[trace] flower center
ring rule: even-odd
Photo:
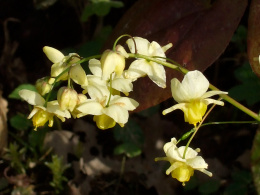
[[[196,100],[186,104],[185,107],[184,112],[185,122],[190,122],[188,123],[196,125],[196,123],[200,122],[205,113],[207,109],[207,105],[201,101],[200,100]]]
[[[114,127],[116,123],[115,120],[108,116],[104,114],[101,115],[92,117],[94,118],[92,119],[96,122],[96,126],[97,125],[99,129],[106,130],[106,129]]]
[[[184,185],[186,184],[184,182],[190,181],[189,180],[192,175],[193,177],[194,171],[191,167],[186,164],[182,162],[176,162],[176,166],[178,167],[171,172],[172,177],[177,179],[178,181],[183,182],[183,186]]]
[[[38,111],[33,117],[32,120],[34,127],[35,125],[35,129],[36,131],[39,126],[44,126],[44,125],[47,121],[52,119],[53,115],[54,114],[51,114],[48,112],[44,110],[42,110]]]

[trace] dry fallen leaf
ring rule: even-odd
[[[7,145],[7,115],[8,109],[7,107],[8,103],[2,96],[2,91],[0,91],[0,156],[3,152],[3,150]]]

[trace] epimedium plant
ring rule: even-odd
[[[58,118],[62,122],[72,117],[76,119],[87,115],[91,115],[98,128],[104,130],[112,128],[117,124],[124,128],[129,119],[129,111],[135,110],[140,104],[132,98],[127,97],[130,93],[134,93],[133,83],[139,79],[148,76],[151,81],[160,88],[166,88],[166,72],[164,66],[184,74],[182,82],[175,78],[171,79],[171,87],[172,95],[177,104],[163,111],[163,115],[180,108],[184,114],[184,121],[194,126],[192,130],[182,136],[178,141],[174,138],[163,146],[166,157],[161,157],[155,158],[156,161],[163,160],[169,161],[171,165],[167,170],[166,175],[170,174],[184,185],[189,181],[195,170],[198,170],[211,177],[212,173],[207,170],[208,166],[202,156],[198,156],[199,149],[191,149],[190,144],[196,134],[202,125],[205,119],[216,105],[224,106],[223,99],[229,102],[251,116],[259,122],[260,116],[243,106],[227,95],[227,93],[219,90],[208,82],[205,76],[198,70],[190,71],[174,61],[167,58],[165,52],[172,47],[171,43],[161,47],[155,40],[151,42],[141,37],[132,37],[129,35],[121,35],[114,43],[112,50],[105,50],[103,54],[84,58],[75,53],[71,53],[66,56],[57,49],[47,46],[42,49],[49,59],[53,63],[50,76],[40,79],[36,83],[36,88],[38,92],[26,89],[19,90],[19,94],[21,98],[34,107],[27,118],[31,119],[36,130],[47,123],[50,128],[54,123],[54,118]],[[92,74],[86,74],[81,65],[86,61]],[[126,43],[130,52],[118,43],[121,39],[127,37]],[[57,97],[51,100],[51,93],[57,88]],[[185,146],[179,146],[181,141],[190,138]],[[126,68],[126,60],[133,60],[128,68]],[[221,96],[218,100],[209,98],[215,95]],[[208,109],[209,104],[213,104],[212,108]],[[59,86],[55,85],[59,82]],[[209,87],[211,90],[207,91]]]

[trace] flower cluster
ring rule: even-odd
[[[113,50],[105,50],[99,59],[84,59],[74,52],[66,56],[55,48],[46,46],[42,49],[52,63],[50,76],[39,79],[36,83],[36,88],[38,92],[32,91],[26,89],[19,91],[19,96],[30,104],[34,106],[28,117],[32,119],[35,130],[49,121],[49,127],[53,126],[55,116],[63,122],[71,117],[78,118],[88,115],[93,115],[93,119],[96,123],[97,127],[103,130],[114,127],[117,123],[122,127],[127,123],[129,116],[129,111],[133,111],[139,105],[137,101],[127,97],[133,90],[133,82],[142,77],[147,76],[158,86],[162,88],[166,88],[166,74],[163,64],[166,60],[165,52],[173,45],[169,44],[162,47],[156,42],[152,42],[140,37],[134,37],[127,40],[126,43],[131,53],[127,53],[125,49],[120,45],[116,45]],[[175,78],[171,79],[171,87],[172,95],[177,104],[163,111],[163,115],[167,114],[177,109],[181,109],[184,113],[184,120],[189,123],[195,126],[194,129],[198,130],[197,123],[201,122],[209,104],[224,105],[223,101],[211,99],[211,96],[216,95],[227,94],[227,92],[219,91],[207,91],[209,87],[209,82],[203,74],[198,70],[187,72],[182,82]],[[172,177],[185,184],[194,173],[194,170],[198,170],[212,177],[212,173],[206,170],[208,166],[202,157],[198,155],[199,149],[194,150],[187,146],[177,147],[177,140],[173,137],[171,141],[165,144],[163,149],[167,157],[159,157],[155,159],[156,161],[163,160],[169,161],[171,165],[166,172],[167,176],[171,173]],[[57,82],[59,82],[61,87],[57,91],[57,97],[50,100],[51,93],[54,89]],[[126,70],[126,59],[130,56],[138,57],[130,65]],[[88,60],[90,75],[86,73],[80,64]],[[62,85],[62,81],[67,81],[67,86]],[[81,88],[80,92],[74,90]],[[81,87],[74,87],[78,85]]]
[[[51,47],[45,46],[43,50],[47,57],[52,63],[50,76],[39,79],[36,83],[37,92],[24,89],[19,92],[20,97],[26,101],[34,107],[28,118],[32,118],[33,123],[35,130],[49,121],[49,127],[53,126],[53,117],[56,116],[63,122],[71,117],[78,118],[87,115],[94,115],[93,119],[100,129],[106,129],[114,127],[117,123],[123,127],[128,120],[129,116],[129,111],[133,111],[139,104],[134,99],[121,96],[121,94],[128,96],[133,89],[133,82],[140,77],[147,75],[160,87],[166,87],[166,80],[165,71],[162,65],[144,60],[140,59],[134,60],[127,71],[125,68],[125,61],[129,55],[121,45],[117,45],[113,50],[105,50],[100,59],[89,59],[89,68],[92,74],[87,74],[81,65],[82,59],[77,53],[71,53],[66,56],[58,50]],[[147,40],[139,37],[135,37],[126,41],[131,53],[147,54],[152,57],[157,56],[165,57],[165,51],[172,46],[170,44],[164,47],[155,42],[151,43]],[[58,81],[67,81],[67,85],[59,88],[56,99],[49,101],[51,93]],[[74,85],[80,85],[82,92],[76,91]]]

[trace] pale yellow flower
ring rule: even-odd
[[[227,92],[219,91],[207,91],[209,87],[209,82],[203,74],[199,71],[195,70],[196,71],[191,71],[186,74],[181,84],[178,79],[175,78],[171,80],[171,88],[173,99],[179,103],[163,111],[163,115],[167,114],[177,109],[181,109],[184,113],[185,122],[196,125],[197,123],[201,121],[207,109],[207,105],[211,104],[215,104],[223,106],[225,102],[208,98],[214,95],[223,94],[227,94]]]
[[[145,59],[141,58],[132,62],[130,66],[126,72],[125,73],[126,78],[129,78],[133,80],[133,81],[141,77],[143,77],[147,75],[151,80],[159,86],[159,87],[164,88],[166,87],[166,76],[164,67],[162,65],[152,61],[148,61]],[[172,45],[171,43],[166,45],[167,46],[162,47],[156,42],[154,41],[151,43],[146,39],[139,37],[133,37],[134,41],[132,39],[128,39],[127,42],[126,42],[131,52],[132,53],[136,53],[144,55],[151,57],[161,57],[160,60],[163,61],[167,61],[165,60],[166,56],[165,53]]]
[[[53,86],[52,87],[51,81],[52,79],[44,77],[45,78],[42,78],[37,80],[35,85],[37,90],[40,94],[41,95],[43,96],[51,91]]]
[[[57,96],[57,100],[60,106],[61,110],[70,110],[68,111],[72,112],[78,103],[79,101],[78,95],[76,91],[74,89],[66,87],[61,87],[58,91]]]
[[[80,113],[77,117],[81,117],[87,115],[94,115],[94,120],[99,128],[103,130],[114,127],[117,122],[122,128],[127,121],[128,121],[129,115],[128,111],[131,111],[135,109],[139,104],[134,100],[130,98],[126,97],[121,97],[117,95],[113,96],[110,97],[110,101],[108,105],[109,97],[109,95],[102,96],[101,97],[99,93],[95,95],[94,94],[95,99],[89,99],[87,100],[76,108]]]
[[[100,60],[101,64],[102,74],[102,79],[105,80],[109,79],[111,74],[113,72],[118,76],[122,75],[123,72],[125,67],[125,58],[127,57],[127,53],[126,52],[122,46],[118,45],[116,48],[116,51],[110,50],[106,50],[102,55]]]
[[[32,91],[24,89],[19,91],[19,94],[22,99],[26,101],[30,104],[34,106],[33,110],[31,112],[28,117],[28,119],[32,119],[35,129],[36,131],[38,127],[43,126],[44,126],[45,123],[49,121],[49,127],[52,127],[54,121],[53,117],[56,116],[63,122],[65,121],[65,118],[69,118],[71,117],[70,113],[66,110],[62,111],[59,106],[58,102],[56,101],[47,102],[46,107],[45,104],[45,100],[39,93]]]
[[[206,170],[208,168],[208,164],[205,161],[201,156],[198,156],[198,151],[199,153],[200,149],[193,150],[192,148],[188,147],[186,151],[185,158],[183,157],[185,150],[186,146],[182,146],[178,148],[177,145],[176,147],[177,142],[176,138],[172,138],[170,142],[166,143],[163,148],[166,155],[166,157],[161,157],[155,158],[155,161],[166,160],[164,161],[169,161],[171,165],[166,171],[167,175],[171,174],[171,176],[181,182],[185,185],[185,182],[189,181],[191,176],[193,176],[195,170],[201,171],[211,177],[212,173]]]
[[[103,88],[105,88],[109,89],[110,87],[111,79],[105,80],[102,79],[102,74],[101,63],[99,60],[95,59],[91,59],[89,62],[89,68],[93,75],[87,75],[89,84],[85,88],[90,94],[92,89],[93,91],[93,88],[99,88],[95,90],[98,91],[105,91],[101,89]],[[132,79],[127,79],[123,77],[123,75],[118,76],[114,73],[112,73],[112,89],[116,90],[125,94],[126,95],[128,95],[130,91],[134,90],[133,89]]]
[[[43,49],[44,52],[50,61],[54,63],[51,68],[51,77],[59,77],[56,81],[63,80],[67,80],[68,76],[76,83],[80,85],[85,86],[88,84],[87,77],[85,72],[81,65],[76,63],[80,60],[80,59],[79,55],[75,53],[71,53],[67,56],[65,56],[58,50],[54,48],[47,46],[46,45]],[[70,67],[71,67],[69,71],[65,73],[64,71],[69,68]],[[63,71],[64,73],[60,75]]]

